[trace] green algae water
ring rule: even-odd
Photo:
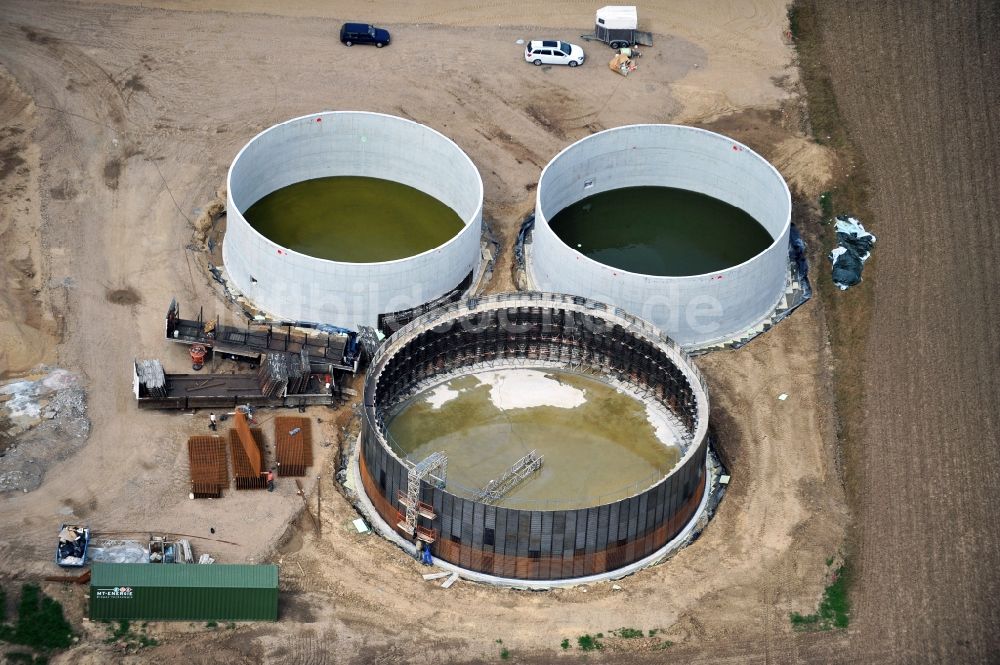
[[[627,187],[603,192],[583,199],[558,212],[549,222],[553,232],[569,246],[604,265],[635,273],[662,276],[689,276],[719,271],[739,264],[755,256],[771,245],[773,239],[760,223],[741,209],[709,196],[683,189],[660,187]]]
[[[291,250],[318,258],[351,263],[372,263],[406,258],[437,247],[454,237],[464,226],[460,217],[446,205],[418,189],[389,180],[356,176],[336,176],[302,181],[274,191],[253,204],[243,215],[252,227],[269,239]]]
[[[673,468],[682,454],[676,436],[662,415],[651,418],[644,403],[592,378],[557,370],[503,369],[458,377],[422,392],[406,402],[388,422],[388,434],[410,460],[417,461],[438,450],[448,456],[447,490],[467,496],[502,474],[516,460],[534,449],[545,458],[541,470],[530,477],[496,505],[545,509],[544,501],[557,502],[557,507],[567,509],[591,506],[599,496],[605,502],[625,497],[649,486]]]

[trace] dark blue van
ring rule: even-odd
[[[347,46],[351,46],[355,44],[373,44],[377,47],[380,48],[390,43],[390,35],[388,31],[369,24],[361,23],[346,23],[341,27],[340,37],[340,41]]]

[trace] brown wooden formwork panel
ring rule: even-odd
[[[265,475],[255,473],[252,462],[246,454],[245,448],[238,432],[234,429],[229,431],[229,447],[233,465],[235,488],[239,490],[266,489],[267,484]],[[250,428],[250,432],[255,443],[262,465],[264,458],[264,443],[263,430],[259,428]]]
[[[218,498],[229,484],[227,463],[226,446],[221,436],[194,436],[189,438],[188,445],[189,461],[192,493],[198,498]]]
[[[312,465],[311,419],[301,417],[290,417],[284,416],[275,418],[275,432],[277,467],[278,474],[282,476],[305,476],[307,467]],[[290,433],[298,429],[294,435]]]

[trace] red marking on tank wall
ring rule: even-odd
[[[321,122],[322,120],[322,118],[316,118],[316,122]]]

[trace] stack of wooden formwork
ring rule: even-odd
[[[275,430],[276,452],[278,474],[282,476],[305,476],[307,467],[312,465],[311,419],[303,417],[275,417]]]
[[[191,479],[191,492],[195,498],[217,498],[221,497],[223,489],[229,486],[226,447],[224,440],[220,436],[212,435],[210,436],[194,436],[189,438],[188,443],[189,462]]]

